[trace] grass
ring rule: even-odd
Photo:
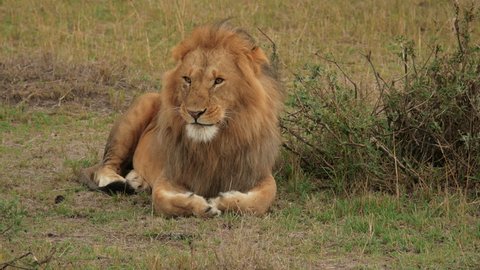
[[[356,65],[362,58],[359,52],[365,53],[371,51],[380,69],[390,71],[389,76],[401,72],[390,72],[398,66],[399,60],[389,51],[395,37],[401,36],[414,41],[419,55],[427,55],[430,51],[428,45],[433,40],[443,41],[447,47],[453,46],[454,40],[450,30],[452,15],[450,1],[404,1],[370,0],[359,2],[327,0],[310,0],[298,2],[271,0],[259,2],[225,1],[178,1],[173,4],[167,1],[131,1],[71,2],[43,1],[39,3],[32,1],[17,1],[3,0],[0,12],[3,18],[0,28],[0,44],[4,48],[0,54],[5,57],[25,52],[54,52],[64,60],[93,61],[126,64],[138,77],[159,78],[159,72],[171,67],[170,49],[195,26],[233,16],[233,22],[244,27],[260,40],[262,45],[269,46],[269,41],[258,32],[255,27],[262,28],[276,43],[285,65],[293,71],[311,60],[315,51],[325,54],[332,54],[352,70],[362,69],[362,65]]]
[[[404,197],[399,200],[388,195],[374,193],[352,198],[339,197],[326,192],[316,192],[302,188],[303,184],[292,185],[293,179],[282,179],[280,197],[272,212],[264,218],[244,217],[228,215],[212,220],[204,220],[192,218],[166,219],[152,216],[147,194],[110,197],[104,194],[91,192],[71,180],[71,168],[88,161],[78,158],[77,163],[70,161],[58,166],[60,173],[51,172],[42,177],[42,181],[27,181],[30,172],[26,170],[11,170],[6,179],[25,179],[20,182],[5,184],[14,186],[1,193],[9,196],[1,201],[2,210],[7,209],[8,216],[0,225],[15,224],[16,228],[3,238],[0,254],[5,262],[30,250],[40,260],[55,252],[49,266],[54,268],[75,267],[96,267],[114,266],[122,268],[146,268],[163,266],[169,268],[214,268],[218,266],[229,269],[248,268],[289,268],[358,267],[379,268],[394,266],[401,268],[442,266],[452,268],[475,267],[478,256],[476,251],[480,224],[477,217],[478,206],[467,204],[463,198],[455,196],[412,198]],[[62,126],[53,118],[48,125],[41,121],[37,126],[44,125],[37,132],[54,128],[60,138],[72,133],[72,125],[78,125],[78,129],[89,130],[90,122],[70,117],[68,122],[75,124]],[[35,157],[32,144],[29,151],[20,152],[15,164],[20,160],[28,160],[24,167],[31,168],[44,163]],[[43,159],[51,160],[57,149],[68,147],[70,140],[66,138],[51,148]],[[18,133],[16,128],[5,137],[7,142]],[[64,196],[65,200],[57,204],[53,201],[58,194]],[[35,261],[21,260],[25,265],[35,265]],[[93,128],[89,133],[93,135],[103,131]],[[48,175],[63,178],[48,181]],[[71,160],[75,158],[68,154],[61,159]],[[29,138],[25,138],[17,143],[24,144]],[[103,139],[97,138],[96,143],[101,144]],[[23,128],[19,124],[18,129],[21,135]],[[305,195],[298,198],[298,192]]]
[[[379,193],[368,193],[351,197],[338,196],[326,191],[316,191],[309,178],[297,173],[292,174],[284,173],[279,179],[280,192],[278,200],[269,214],[263,218],[243,217],[230,214],[210,220],[192,218],[164,219],[152,215],[149,196],[145,194],[130,196],[117,195],[113,197],[90,191],[73,181],[73,171],[97,160],[109,127],[115,117],[94,112],[76,115],[58,108],[53,110],[41,108],[23,110],[3,104],[2,125],[10,127],[3,132],[2,157],[2,181],[0,205],[3,214],[0,223],[0,263],[12,260],[31,251],[33,255],[14,262],[21,267],[37,267],[42,260],[49,260],[41,267],[62,268],[68,267],[79,268],[183,268],[192,269],[215,268],[237,269],[241,268],[292,269],[304,268],[319,269],[330,267],[379,269],[384,268],[478,268],[480,236],[479,204],[457,194],[420,194],[400,197]],[[66,199],[55,204],[55,198],[60,195]]]
[[[329,269],[478,269],[480,259],[480,204],[476,197],[426,189],[399,196],[371,191],[355,195],[342,194],[322,185],[322,181],[302,172],[295,157],[286,152],[282,154],[276,173],[280,189],[278,199],[269,214],[261,218],[228,214],[211,220],[191,218],[165,219],[153,215],[148,194],[110,196],[88,190],[74,181],[74,171],[99,161],[110,126],[118,115],[138,93],[160,89],[162,72],[171,67],[170,48],[197,25],[232,16],[234,23],[248,29],[268,51],[270,44],[255,28],[260,28],[274,40],[280,52],[285,83],[289,89],[293,87],[294,75],[307,64],[323,63],[314,53],[334,58],[363,86],[374,86],[374,77],[360,54],[370,51],[379,70],[389,78],[401,73],[399,61],[392,48],[398,35],[414,41],[419,60],[428,54],[430,41],[442,42],[446,51],[456,44],[450,30],[453,16],[449,1],[396,1],[377,0],[357,1],[309,0],[300,2],[272,0],[258,2],[244,1],[127,1],[18,1],[2,0],[0,4],[0,116],[0,269],[7,263],[30,269],[42,268],[213,269]],[[473,44],[479,44],[479,31],[472,33]]]

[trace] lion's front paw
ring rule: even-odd
[[[221,215],[221,212],[216,206],[212,205],[209,204],[209,205],[204,211],[207,217],[216,217]]]
[[[216,205],[212,204],[206,201],[204,197],[191,193],[188,196],[191,201],[192,209],[193,214],[198,217],[204,217],[209,218],[218,216],[222,213],[221,212],[217,207]]]
[[[126,179],[119,175],[115,173],[108,173],[110,174],[102,173],[98,173],[96,174],[95,175],[95,180],[97,183],[99,188],[102,188],[107,186],[111,184],[120,182],[122,183],[126,183]]]
[[[136,191],[127,183],[126,179],[121,176],[110,170],[99,170],[95,175],[95,180],[98,185],[98,189],[109,194],[120,193],[132,194]]]
[[[263,204],[261,200],[259,200],[255,192],[249,192],[245,193],[237,191],[229,191],[227,192],[222,192],[216,197],[209,200],[209,204],[213,205],[221,211],[225,212],[230,211],[242,214],[248,213],[257,215],[265,213],[268,207]]]
[[[144,178],[139,175],[135,170],[132,170],[126,175],[125,179],[129,186],[135,190],[137,192],[146,191],[150,190],[150,186],[148,184],[144,179]]]
[[[237,206],[242,203],[242,201],[246,198],[247,194],[237,191],[229,191],[227,192],[220,192],[218,196],[209,200],[209,203],[214,206],[223,211],[224,211],[235,206]]]

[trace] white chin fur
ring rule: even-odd
[[[218,127],[216,126],[202,126],[190,124],[186,125],[187,136],[196,142],[208,142],[212,140],[214,138],[218,131]]]

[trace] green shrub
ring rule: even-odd
[[[365,100],[359,99],[355,89],[344,86],[338,83],[336,75],[323,69],[320,65],[306,66],[301,74],[297,74],[294,83],[295,92],[290,98],[287,106],[291,109],[282,120],[282,127],[287,138],[286,147],[300,156],[302,160],[303,169],[317,178],[330,180],[330,186],[339,192],[364,186],[368,181],[375,181],[379,187],[384,187],[385,172],[381,154],[372,143],[371,138],[377,135],[385,121],[372,115],[373,106],[369,106]]]
[[[458,43],[456,51],[452,53],[443,53],[438,45],[432,51],[433,59],[422,68],[412,67],[410,72],[406,73],[403,88],[391,87],[384,98],[385,111],[390,129],[393,133],[399,158],[405,163],[411,164],[412,168],[423,172],[418,180],[427,186],[438,185],[459,187],[468,190],[477,190],[480,178],[480,47],[470,45],[470,34],[468,26],[474,21],[474,9],[463,10],[463,20],[456,19],[456,35]],[[456,6],[457,19],[459,11]],[[409,59],[405,53],[405,60]]]
[[[340,72],[332,72],[319,65],[310,65],[299,71],[293,84],[294,89],[287,105],[288,110],[282,120],[282,127],[286,139],[285,148],[294,153],[301,159],[302,169],[338,192],[362,189],[393,191],[397,193],[414,190],[419,187],[440,189],[453,187],[476,192],[480,185],[480,45],[470,45],[470,28],[475,16],[474,7],[460,11],[456,5],[455,29],[458,45],[454,52],[443,52],[438,45],[433,47],[431,56],[421,66],[415,62],[414,42],[399,38],[397,42],[398,54],[402,59],[404,72],[401,81],[386,82],[376,71],[370,55],[365,56],[373,69],[380,95],[376,102],[363,98],[372,89],[360,89],[334,60],[326,60],[338,67]]]

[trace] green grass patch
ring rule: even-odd
[[[0,199],[0,235],[6,235],[10,237],[14,236],[22,227],[22,222],[26,214],[25,208],[24,210],[19,203],[18,199],[14,199],[10,200]]]

